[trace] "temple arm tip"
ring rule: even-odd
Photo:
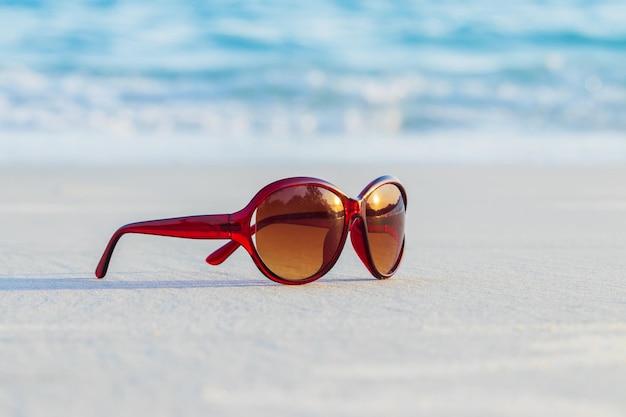
[[[103,259],[101,259],[95,271],[95,276],[99,279],[101,279],[106,275],[108,267],[108,263],[106,259],[105,260],[103,255]]]
[[[223,246],[218,249],[212,253],[206,258],[206,262],[211,265],[218,265],[224,262],[240,245],[239,243],[231,240]]]

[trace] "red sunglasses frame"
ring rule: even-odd
[[[206,257],[206,262],[212,265],[218,265],[225,261],[233,252],[241,246],[245,248],[260,271],[270,279],[281,284],[294,285],[304,284],[317,280],[328,272],[335,264],[344,248],[348,233],[350,231],[352,245],[360,259],[373,276],[379,279],[389,278],[396,272],[403,255],[405,239],[403,235],[402,245],[396,263],[388,273],[382,273],[375,268],[367,236],[368,232],[364,222],[366,217],[366,201],[370,194],[385,184],[395,184],[401,192],[405,209],[407,202],[406,191],[398,179],[389,175],[378,178],[369,183],[354,200],[330,183],[316,178],[306,177],[288,178],[276,181],[262,188],[243,209],[231,214],[201,215],[137,222],[122,226],[112,236],[97,266],[95,274],[100,279],[106,275],[113,251],[121,236],[128,233],[144,234],[195,239],[230,239],[230,241]],[[275,275],[262,261],[252,240],[251,219],[258,206],[271,194],[279,190],[295,186],[314,186],[329,190],[341,199],[344,209],[344,225],[340,242],[330,261],[313,276],[300,280],[288,280]]]

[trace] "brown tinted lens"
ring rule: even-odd
[[[317,186],[294,186],[277,191],[268,196],[256,210],[252,226],[254,240],[257,252],[264,264],[276,275],[287,280],[302,280],[312,277],[331,262],[338,249],[343,234],[344,224],[344,208],[341,199],[331,191]]]
[[[404,237],[405,209],[404,200],[399,188],[393,184],[385,184],[376,189],[366,200],[366,219],[369,245],[375,268],[382,274],[389,274],[396,264],[401,251]]]

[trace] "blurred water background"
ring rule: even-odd
[[[626,160],[626,4],[623,0],[399,1],[282,1],[0,0],[0,163],[140,162],[202,162],[240,159],[353,159],[383,156],[411,161],[492,160],[512,158]]]

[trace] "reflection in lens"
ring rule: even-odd
[[[317,186],[297,186],[282,189],[271,194],[258,206],[252,223],[253,238],[258,255],[266,266],[276,275],[287,280],[302,280],[313,276],[330,263],[338,249],[344,229],[344,208],[341,199],[331,191]]]
[[[387,274],[391,273],[401,253],[404,238],[405,206],[403,197],[398,187],[392,184],[385,184],[378,188],[367,197],[366,204],[366,219],[369,245],[375,268],[382,274]]]

